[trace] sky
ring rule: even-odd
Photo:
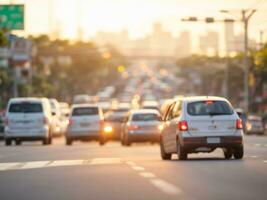
[[[219,10],[224,9],[231,9],[234,17],[240,19],[241,15],[239,9],[255,8],[259,9],[253,17],[250,24],[250,36],[259,39],[259,30],[266,30],[267,36],[267,0],[10,0],[0,0],[1,5],[9,2],[25,4],[26,14],[26,28],[23,34],[39,34],[60,31],[60,35],[64,38],[73,38],[77,37],[77,27],[82,27],[84,38],[88,39],[93,37],[99,31],[106,31],[117,32],[125,29],[129,30],[130,37],[135,38],[142,37],[152,31],[153,22],[161,22],[165,30],[172,32],[176,37],[180,31],[189,30],[195,38],[204,33],[208,29],[216,30],[223,34],[223,26],[219,23],[212,24],[198,23],[189,23],[181,22],[181,18],[190,16],[205,17],[215,17],[219,19],[231,16],[229,15],[220,13]],[[236,28],[236,34],[242,31],[241,23],[237,23]]]

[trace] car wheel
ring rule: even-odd
[[[72,140],[68,138],[66,138],[66,145],[70,146],[71,144],[72,146]]]
[[[233,153],[232,149],[223,149],[225,159],[231,159],[231,158],[233,154]]]
[[[49,143],[49,138],[44,138],[42,141],[43,145],[48,145]]]
[[[131,141],[129,137],[130,136],[126,136],[123,138],[125,138],[124,142],[125,146],[131,146]]]
[[[161,156],[162,160],[171,160],[172,154],[168,154],[166,153],[164,147],[163,142],[161,139],[160,142]]]
[[[5,144],[6,146],[10,146],[12,144],[12,140],[7,138],[5,140]]]
[[[48,139],[48,144],[51,145],[52,143],[52,137],[51,135]]]
[[[179,141],[177,141],[177,152],[178,160],[186,160],[187,158],[187,153],[185,149],[181,146]]]
[[[16,145],[21,145],[21,143],[22,141],[18,139],[16,139],[15,142]]]
[[[244,147],[242,146],[240,147],[238,147],[235,149],[233,155],[234,153],[234,158],[237,159],[242,159],[244,154]]]
[[[106,143],[105,138],[102,136],[100,136],[99,139],[99,144],[102,146]]]

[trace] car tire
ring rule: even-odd
[[[48,144],[51,145],[52,143],[52,137],[51,135],[48,139]]]
[[[42,141],[43,145],[48,145],[49,143],[49,138],[44,138]]]
[[[233,153],[232,149],[228,149],[230,148],[226,149],[223,149],[223,151],[225,159],[229,160],[230,159],[232,158],[233,154]]]
[[[125,146],[129,146],[127,147],[131,146],[131,141],[129,137],[130,136],[125,136],[127,137],[123,137],[125,138],[124,141]]]
[[[179,141],[177,141],[177,152],[178,160],[186,160],[187,158],[187,154],[186,150],[182,147]]]
[[[99,145],[102,146],[106,143],[106,141],[104,137],[102,136],[100,136],[99,139]]]
[[[172,154],[167,154],[165,151],[165,150],[162,140],[160,140],[160,142],[161,156],[162,160],[171,160]]]
[[[22,141],[18,139],[16,139],[15,142],[16,145],[21,145]]]
[[[238,147],[235,149],[233,154],[235,159],[242,159],[244,155],[244,147],[242,146],[240,147]]]
[[[67,146],[71,146],[72,144],[72,140],[70,138],[66,138],[66,144]]]
[[[7,146],[11,146],[12,142],[12,140],[7,138],[5,140],[5,145]]]

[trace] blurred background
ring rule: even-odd
[[[176,95],[216,95],[228,98],[234,106],[263,116],[267,109],[267,2],[263,0],[164,0],[97,0],[14,0],[8,1],[0,0],[0,94],[0,107],[4,109],[9,98],[16,96],[42,96],[56,98],[60,101],[71,102],[74,96],[78,94],[86,94],[94,97],[99,101],[101,94],[108,85],[115,88],[108,96],[108,100],[126,93],[131,97],[137,94],[149,96],[152,92],[157,100],[171,98]]]

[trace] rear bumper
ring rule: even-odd
[[[131,142],[159,142],[160,140],[160,135],[158,134],[128,134],[128,137]]]
[[[49,128],[47,127],[45,127],[37,129],[31,129],[25,130],[11,129],[7,127],[5,128],[4,137],[7,138],[45,138],[49,136]]]
[[[88,136],[90,135],[84,136],[86,135],[80,136],[75,136],[67,135],[66,138],[68,139],[75,140],[86,141],[97,140],[98,141],[100,137],[98,136],[100,135],[92,135]]]
[[[5,137],[5,139],[11,139],[25,141],[38,141],[46,139],[47,137],[42,136],[44,137],[38,136],[14,136],[10,137]]]
[[[180,140],[180,144],[186,149],[195,149],[200,147],[219,148],[232,148],[239,147],[243,145],[243,137],[241,136],[219,136],[214,138],[220,138],[220,142],[218,143],[209,143],[207,142],[207,138],[213,138],[211,137],[193,137],[181,138]]]

